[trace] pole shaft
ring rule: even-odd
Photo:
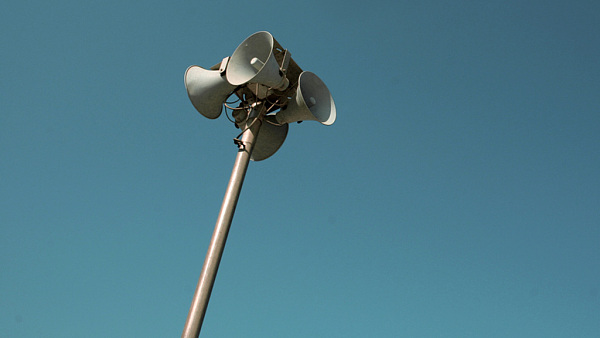
[[[232,172],[215,227],[194,296],[182,335],[182,338],[198,338],[206,311],[222,255],[237,203],[250,158],[251,153],[262,122],[260,118],[256,118],[253,123],[251,123],[243,134],[241,139],[243,146],[241,146],[236,157]]]

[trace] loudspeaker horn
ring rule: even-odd
[[[186,71],[184,78],[185,86],[190,100],[198,112],[210,119],[215,119],[220,116],[222,110],[222,106],[224,102],[231,94],[236,87],[230,84],[224,77],[220,71],[216,70],[208,70],[198,66],[190,66]]]
[[[274,116],[266,116],[259,130],[251,156],[251,160],[256,161],[261,161],[270,157],[281,147],[285,140],[288,132],[289,126],[288,124],[280,125],[275,125],[270,122],[275,123]]]
[[[280,67],[273,53],[275,41],[273,37],[269,32],[262,31],[254,34],[243,41],[236,49],[230,58],[226,75],[227,80],[233,85],[242,85],[248,83],[258,83],[265,86],[279,90],[285,90],[290,83],[280,70]]]
[[[298,88],[294,96],[282,110],[276,114],[277,122],[281,124],[309,120],[315,120],[325,125],[329,125],[333,124],[336,118],[336,108],[332,97],[329,90],[321,79],[311,72],[304,71],[300,75],[298,81]]]

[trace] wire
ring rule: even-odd
[[[239,139],[247,130],[251,128],[258,119],[258,117],[255,117],[252,122],[243,129],[240,133],[235,139]]]
[[[229,121],[235,124],[235,121],[229,116],[228,111],[227,109],[229,108],[225,103],[224,105],[225,115]],[[233,112],[231,113],[232,115],[233,117]]]
[[[241,100],[238,98],[234,100],[235,101],[229,102],[225,101],[226,104],[233,104]]]
[[[282,97],[278,97],[275,102],[271,102],[266,96],[264,100],[260,100],[258,96],[261,84],[256,83],[256,88],[254,91],[250,90],[250,93],[252,93],[252,101],[254,106],[262,101],[262,103],[259,111],[252,121],[243,128],[239,134],[234,140],[238,139],[260,119],[263,114],[272,110],[276,105],[280,108],[284,105],[280,103]],[[247,110],[246,120],[249,118],[251,111],[254,108],[246,103],[248,103],[247,93],[243,92],[245,93],[241,93],[242,98],[240,106],[236,108],[229,106],[230,102],[225,102],[224,106],[232,111],[231,113],[233,118],[233,111],[238,110]],[[275,122],[265,118],[263,121],[272,125],[278,126],[282,126],[285,124],[279,124]],[[267,93],[273,89],[272,87],[267,87],[266,92]],[[233,122],[230,117],[227,115],[228,119]],[[270,104],[268,109],[266,103]],[[239,99],[233,102],[234,103],[240,100]]]
[[[285,123],[281,124],[277,123],[274,122],[269,119],[264,118],[266,119],[264,119],[265,122],[275,126],[281,126],[285,125]],[[271,116],[273,115],[268,115]]]
[[[224,106],[232,110],[242,110],[247,108],[244,107],[231,107],[226,103],[224,103]]]
[[[249,129],[255,124],[257,120],[259,120],[262,114],[267,111],[265,105],[261,105],[261,109],[254,118],[250,124],[247,124],[247,125],[240,133],[236,138],[237,139],[239,139],[243,134],[245,132]],[[248,116],[250,115],[251,107],[248,107]]]

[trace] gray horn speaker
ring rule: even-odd
[[[313,73],[305,71],[300,74],[298,82],[298,88],[294,96],[282,110],[276,114],[277,123],[289,123],[310,120],[315,120],[325,125],[329,125],[333,124],[336,118],[336,108],[330,92],[322,80]]]
[[[280,125],[275,125],[269,122],[271,116],[267,116],[261,125],[260,130],[257,136],[256,142],[251,155],[251,160],[256,161],[260,161],[266,159],[274,154],[281,147],[285,140],[288,132],[289,126],[288,124]]]
[[[204,116],[210,119],[215,119],[220,116],[222,110],[222,106],[224,102],[231,94],[236,87],[230,84],[218,70],[208,70],[198,66],[190,66],[186,71],[184,81],[189,98],[196,109],[200,113]]]
[[[265,86],[279,90],[284,90],[289,85],[289,81],[280,73],[280,67],[273,54],[274,42],[273,36],[269,32],[262,31],[254,34],[247,38],[239,45],[230,58],[226,76],[228,81],[232,84],[237,86],[249,83],[258,83]]]

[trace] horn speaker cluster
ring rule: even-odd
[[[225,58],[221,63],[208,69],[197,66],[190,66],[185,73],[184,82],[189,98],[198,112],[209,119],[215,119],[219,117],[228,98],[234,94],[240,100],[240,107],[233,108],[236,126],[243,128],[250,118],[251,109],[259,111],[259,117],[262,122],[252,154],[252,160],[257,161],[263,160],[271,156],[281,147],[288,133],[289,123],[310,120],[317,121],[325,125],[332,125],[336,118],[336,108],[330,92],[324,82],[312,72],[304,71],[291,59],[289,51],[282,48],[270,33],[262,31],[251,35],[240,44],[229,58]]]

